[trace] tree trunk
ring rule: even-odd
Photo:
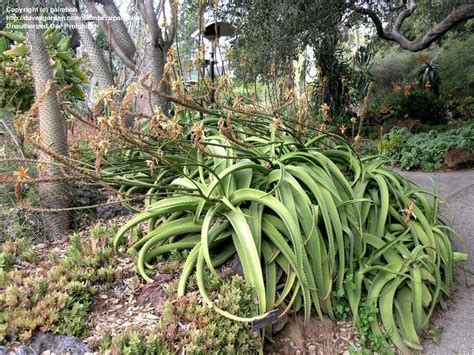
[[[101,50],[87,27],[87,24],[83,21],[79,19],[73,21],[74,25],[76,25],[79,35],[81,44],[84,48],[88,55],[92,71],[97,80],[100,91],[103,91],[108,88],[114,86],[113,76]],[[73,8],[74,6],[67,0],[63,0],[64,7]],[[72,12],[72,18],[79,15]]]
[[[91,34],[87,28],[79,28],[79,32],[81,41],[85,48],[88,55],[91,68],[95,77],[97,78],[97,82],[100,90],[103,91],[108,88],[114,86],[113,77],[109,69],[109,67],[105,59],[101,50],[95,41]]]
[[[150,43],[145,46],[138,59],[137,66],[137,74],[140,81],[145,77],[144,84],[152,87],[154,91],[162,91],[169,94],[169,84],[160,85],[160,82],[163,77],[165,62],[166,64],[166,56],[168,48]],[[161,97],[157,94],[148,92],[143,86],[143,90],[138,98],[136,105],[136,110],[137,112],[146,116],[152,116],[156,107],[161,108],[162,112],[166,114],[168,113],[170,106],[169,101]]]
[[[330,106],[330,112],[332,117],[340,115],[344,110],[347,93],[344,89],[344,85],[342,79],[342,64],[337,54],[338,40],[330,36],[326,36],[319,47],[315,51],[316,62],[319,73],[319,100],[318,104],[321,105],[325,103]]]
[[[35,88],[35,95],[37,99],[42,97],[39,107],[39,128],[42,145],[57,154],[64,155],[68,154],[66,123],[62,115],[60,105],[57,96],[57,92],[50,63],[50,59],[40,30],[35,28],[36,21],[31,20],[26,22],[28,26],[28,42]],[[38,188],[41,201],[44,207],[52,209],[63,209],[69,207],[71,198],[68,184],[64,180],[38,184]],[[69,211],[61,211],[59,212],[49,212],[44,215],[45,222],[50,238],[57,238],[66,233],[70,225]],[[55,160],[43,152],[39,152],[40,159],[46,162],[46,167],[39,172],[41,177],[51,178],[60,177],[62,173],[57,165],[52,164]],[[20,6],[24,8],[32,6],[30,0],[19,0]],[[50,80],[51,84],[49,92],[44,96],[47,84]]]

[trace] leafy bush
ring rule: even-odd
[[[33,80],[31,72],[31,65],[27,55],[26,37],[24,35],[25,29],[21,29],[14,31],[0,31],[0,73],[2,73],[0,81],[0,108],[14,111],[18,110],[23,111],[27,111],[31,106],[34,99],[33,84]],[[53,72],[56,80],[61,86],[70,85],[66,92],[70,98],[77,100],[83,100],[85,96],[83,90],[82,85],[87,79],[87,75],[82,70],[82,60],[74,57],[74,52],[70,47],[72,38],[63,34],[61,29],[50,27],[43,34],[44,39],[51,56]],[[13,46],[9,46],[8,42],[13,42]]]
[[[444,158],[447,152],[453,148],[461,148],[474,151],[474,123],[461,128],[452,129],[442,133],[438,131],[434,130],[427,132],[415,134],[411,134],[406,128],[395,128],[385,135],[378,145],[378,149],[379,153],[384,154],[400,164],[403,169],[419,168],[430,171],[442,167]]]
[[[447,97],[453,97],[474,96],[474,57],[471,50],[474,46],[474,34],[470,33],[466,38],[450,38],[444,44],[438,58],[438,62],[444,69],[440,74],[443,84],[441,88],[442,94]]]
[[[424,88],[420,88],[418,81],[395,86],[393,92],[383,97],[375,97],[370,103],[368,112],[371,117],[379,117],[381,113],[386,114],[390,113],[392,118],[403,120],[405,119],[418,120],[423,124],[440,124],[445,122],[447,118],[446,110],[444,102],[440,99],[436,98],[432,91]]]
[[[401,151],[404,145],[407,141],[407,140],[414,135],[405,127],[401,128],[395,127],[391,131],[384,135],[382,140],[377,144],[378,153],[387,155],[396,160],[397,157],[395,155],[396,153]]]
[[[417,62],[418,54],[402,50],[396,47],[392,47],[385,53],[377,53],[373,61],[373,65],[371,68],[371,72],[374,76],[375,88],[377,95],[382,96],[389,95],[394,85],[402,85],[407,80],[409,80],[416,75],[417,66],[420,64]]]
[[[362,141],[359,152],[361,156],[368,156],[373,155],[377,153],[377,142],[371,139],[366,139]]]
[[[424,89],[415,88],[406,95],[405,92],[400,92],[392,108],[396,117],[402,119],[410,119],[419,120],[425,124],[438,124],[444,122],[446,118],[445,108],[443,102],[437,99],[431,91]]]
[[[454,109],[455,108],[457,110],[461,117],[461,119],[468,120],[472,119],[474,116],[474,96],[469,96],[456,100]]]

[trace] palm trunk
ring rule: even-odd
[[[163,76],[166,59],[167,48],[162,48],[161,46],[150,43],[144,49],[139,58],[138,63],[137,75],[140,81],[143,77],[147,77],[144,84],[148,86],[151,85],[154,91],[162,91],[168,94],[169,90],[169,85],[164,85],[160,86],[160,81]],[[166,114],[169,109],[169,101],[161,97],[155,93],[149,93],[145,88],[137,100],[136,108],[137,112],[146,116],[152,116],[155,108],[157,107],[161,108],[162,112]]]
[[[50,63],[50,59],[40,30],[35,28],[35,20],[26,21],[28,28],[28,42],[35,88],[36,99],[42,97],[39,107],[39,128],[42,145],[56,154],[64,155],[68,154],[66,123],[62,115],[60,105],[57,96],[57,92]],[[44,207],[50,209],[62,209],[70,207],[71,196],[68,184],[64,181],[55,181],[53,182],[41,183],[38,187],[39,194]],[[47,212],[44,217],[50,238],[56,238],[66,233],[70,225],[69,211]],[[62,173],[58,166],[54,165],[54,159],[43,152],[39,152],[40,159],[46,162],[46,167],[39,172],[41,177],[52,178],[61,177]],[[29,0],[19,0],[20,6],[24,8],[33,6]],[[49,92],[43,97],[45,88],[50,80],[51,84]]]
[[[114,86],[113,76],[101,50],[87,27],[85,22],[79,19],[73,21],[76,26],[80,37],[81,45],[83,45],[89,57],[90,65],[94,75],[96,77],[99,88],[102,91],[110,87]],[[67,0],[63,0],[64,7],[73,8],[74,6]],[[72,15],[76,16],[78,15],[73,13]]]

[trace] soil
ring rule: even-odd
[[[336,322],[328,319],[320,320],[312,317],[306,325],[303,318],[300,314],[288,318],[283,330],[274,336],[273,342],[268,341],[265,347],[265,353],[272,354],[349,354],[348,348],[353,347],[357,349],[357,343],[358,333],[352,331],[352,322],[340,321]]]

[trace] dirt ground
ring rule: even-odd
[[[273,342],[268,341],[265,347],[265,353],[270,354],[307,354],[311,355],[318,354],[349,354],[348,348],[353,347],[357,350],[357,341],[358,333],[352,331],[352,324],[349,322],[336,322],[326,319],[321,321],[317,318],[310,319],[308,323],[304,325],[304,318],[300,315],[288,316],[286,324],[282,330],[274,336]]]

